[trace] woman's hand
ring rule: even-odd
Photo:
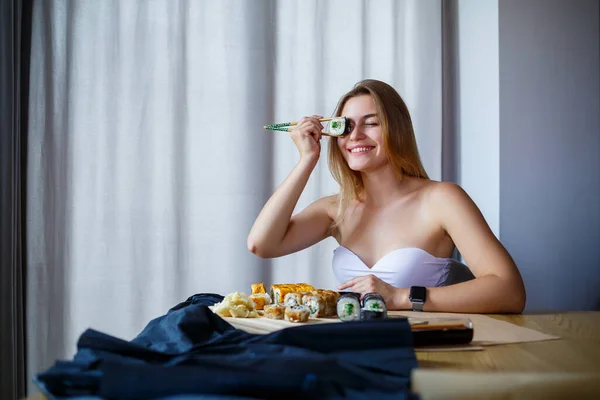
[[[380,294],[386,303],[388,310],[397,310],[405,308],[405,305],[403,299],[403,293],[405,290],[396,288],[386,283],[372,274],[354,278],[338,287],[339,290],[349,289],[350,291],[360,293],[362,298],[365,294],[372,292],[376,292]]]
[[[305,117],[301,119],[290,134],[300,153],[301,159],[309,161],[315,161],[319,159],[321,148],[320,139],[321,139],[323,127],[319,121],[319,119],[324,117],[314,115],[310,117]]]

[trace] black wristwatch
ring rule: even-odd
[[[426,288],[421,286],[411,286],[409,294],[409,299],[412,304],[412,311],[423,311],[423,306],[426,300]]]

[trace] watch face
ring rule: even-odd
[[[426,288],[425,287],[413,286],[410,290],[410,299],[412,300],[425,301],[426,292]]]

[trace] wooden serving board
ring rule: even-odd
[[[483,315],[477,314],[434,313],[422,312],[399,311],[388,311],[388,318],[400,318],[407,317],[411,325],[417,326],[425,321],[436,324],[443,320],[470,319],[474,329],[474,337],[472,343],[466,346],[435,347],[419,348],[418,351],[457,351],[480,350],[485,346],[514,343],[532,342],[559,339],[559,337],[545,334],[537,331]],[[258,318],[223,318],[235,328],[254,334],[267,334],[281,329],[309,324],[336,323],[343,322],[336,317],[310,319],[305,323],[293,323],[283,320],[274,320],[262,316]]]
[[[336,317],[322,318],[309,318],[308,322],[298,323],[294,323],[283,320],[278,320],[272,319],[262,316],[258,318],[237,318],[229,317],[223,318],[229,323],[236,328],[254,334],[267,334],[279,330],[287,328],[312,324],[334,323],[343,322]]]
[[[226,321],[236,328],[254,334],[267,334],[279,330],[287,328],[313,324],[336,323],[343,323],[338,317],[314,318],[309,318],[307,322],[297,323],[289,322],[283,319],[279,320],[271,319],[263,316],[263,311],[258,311],[261,316],[258,318],[243,318],[223,317]],[[404,316],[390,312],[388,317],[395,318],[403,318]]]

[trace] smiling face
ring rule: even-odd
[[[340,184],[340,192],[338,200],[338,212],[334,224],[334,229],[344,220],[347,209],[354,200],[359,199],[364,190],[363,173],[389,167],[399,180],[406,176],[428,179],[420,159],[410,115],[407,106],[396,90],[388,84],[377,80],[367,79],[357,83],[352,89],[341,97],[335,111],[335,117],[347,117],[350,121],[351,132],[347,136],[330,138],[328,149],[329,168],[333,177]]]
[[[337,145],[341,153],[352,171],[369,172],[380,168],[388,163],[385,149],[382,128],[377,113],[377,109],[374,101],[371,95],[360,95],[348,99],[340,114],[349,119],[350,123],[350,133],[343,137],[337,138]]]

